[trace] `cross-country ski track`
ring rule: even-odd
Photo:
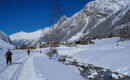
[[[27,53],[22,55],[20,53],[20,56],[14,54],[17,54],[15,53],[14,52],[12,65],[6,65],[4,58],[5,59],[4,57],[1,63],[0,61],[0,80],[62,80],[60,79],[65,80],[85,80],[82,77],[71,68],[67,66],[63,65],[65,64],[60,63],[56,60],[49,60],[47,56],[43,53],[44,54],[40,54],[39,52],[31,52],[31,55],[28,56]]]
[[[10,64],[8,65],[7,65],[4,63],[0,64],[0,80],[18,80],[18,78],[21,72],[23,66],[25,62],[28,58],[29,57],[22,57],[24,58],[20,58],[14,59],[14,61],[11,66]]]

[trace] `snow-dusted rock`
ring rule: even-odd
[[[129,5],[130,1],[128,0],[94,0],[96,1],[92,1],[87,4],[86,5],[84,8],[72,16],[73,17],[67,18],[66,16],[62,16],[60,20],[53,26],[51,27],[55,27],[53,29],[54,36],[53,40],[59,41],[70,40],[74,40],[84,36],[92,36],[99,35],[101,32],[101,35],[104,35],[105,33],[109,33],[105,35],[108,35],[112,32],[116,35],[118,34],[115,28],[119,28],[118,27],[117,25],[116,27],[114,23],[114,27],[111,25],[115,22],[118,25],[119,25],[121,24],[120,19],[122,22],[122,17],[121,19],[120,17],[118,22],[116,21],[117,19],[114,20],[114,18],[118,17],[118,14],[122,14],[121,12],[127,13],[127,11],[124,12],[124,10],[129,10],[125,8]],[[43,37],[44,41],[48,41],[50,39],[48,34],[47,34]],[[110,31],[110,29],[105,29],[110,27],[107,26],[111,26],[113,27],[112,31]],[[126,19],[129,19],[129,17],[126,17]],[[125,23],[121,25],[123,25],[126,23],[124,22]],[[129,15],[128,13],[127,16]],[[109,19],[110,18],[112,19]],[[113,22],[110,22],[111,21]]]
[[[13,45],[7,42],[0,39],[0,52],[2,50],[13,49],[15,47]]]
[[[0,39],[8,43],[12,43],[9,37],[8,38],[8,34],[7,36],[4,32],[0,31]]]

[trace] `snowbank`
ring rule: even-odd
[[[96,65],[97,66],[103,67],[113,70],[111,71],[115,71],[126,75],[130,75],[130,63],[129,65],[130,57],[130,41],[126,41],[122,42],[119,43],[119,46],[116,46],[117,43],[116,42],[120,39],[118,38],[110,38],[111,39],[94,40],[95,44],[93,45],[81,46],[69,48],[62,47],[58,48],[58,51],[60,54],[72,56],[78,60],[78,61],[87,63]]]

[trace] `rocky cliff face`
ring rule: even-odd
[[[121,10],[112,15],[106,19],[106,20],[102,22],[98,25],[92,30],[91,29],[91,33],[90,33],[85,36],[92,36],[90,37],[97,35],[106,35],[106,36],[110,34],[111,32],[113,35],[114,36],[119,36],[119,33],[120,29],[125,28],[126,28],[130,29],[130,5],[129,5],[125,7]]]
[[[8,43],[12,44],[12,42],[8,36],[8,34],[7,36],[4,32],[0,31],[0,39]]]

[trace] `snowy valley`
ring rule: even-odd
[[[65,15],[61,16],[61,17],[53,26],[43,28],[33,32],[25,32],[23,31],[12,34],[9,36],[4,33],[5,32],[0,31],[0,80],[130,80],[130,0],[95,0],[86,4],[83,9],[76,13],[72,17],[68,17]],[[6,54],[9,49],[12,53],[12,64],[6,64],[7,59]],[[53,37],[51,41],[50,37],[53,32]],[[53,30],[51,34],[51,29]]]
[[[61,46],[57,48],[56,48],[58,52],[59,56],[68,56],[73,58],[67,58],[65,62],[66,63],[62,63],[58,62],[57,57],[54,58],[50,60],[45,53],[50,48],[41,48],[33,50],[31,50],[31,54],[32,55],[28,56],[26,50],[11,50],[13,53],[13,64],[8,66],[5,64],[5,60],[4,55],[6,51],[7,50],[0,50],[1,55],[2,54],[0,58],[1,59],[0,66],[0,79],[9,80],[62,80],[88,80],[101,80],[99,79],[108,80],[129,80],[130,78],[126,76],[130,76],[130,70],[129,59],[130,61],[129,54],[130,50],[129,52],[130,44],[129,46],[130,41],[127,41],[119,42],[119,44],[117,47],[117,42],[119,39],[119,37],[114,37],[116,38],[98,39],[94,40],[95,44],[87,45],[80,45],[72,47]],[[83,69],[85,72],[80,73],[80,68],[82,72],[83,65],[85,67],[86,65],[86,70],[84,67]],[[1,46],[6,44],[7,46],[6,42],[5,44],[1,44]],[[104,77],[102,76],[100,75],[104,75]],[[13,46],[9,46],[12,47],[13,49]],[[4,47],[7,49],[9,48]],[[98,71],[102,70],[101,71],[101,72]],[[75,62],[76,59],[76,64]],[[88,70],[87,68],[88,66]]]

